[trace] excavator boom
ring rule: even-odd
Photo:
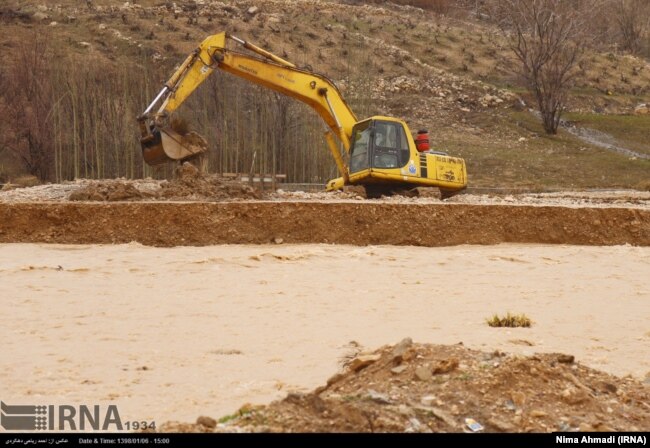
[[[167,82],[162,90],[139,119],[141,132],[141,142],[145,161],[151,165],[155,165],[175,160],[182,160],[199,154],[207,150],[207,142],[196,134],[182,135],[175,131],[171,125],[170,120],[173,113],[215,69],[220,69],[229,73],[296,99],[307,104],[321,116],[330,132],[338,138],[348,151],[353,127],[358,120],[343,98],[335,84],[323,75],[300,69],[293,64],[254,45],[226,33],[220,33],[208,37],[201,44],[181,65]],[[226,48],[226,40],[231,40],[256,53],[259,57],[242,53]],[[336,145],[329,144],[340,172],[344,175],[346,171]],[[152,113],[154,106],[162,100],[162,104],[156,112]]]

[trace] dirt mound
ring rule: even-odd
[[[252,187],[238,181],[224,179],[214,175],[209,175],[203,174],[193,165],[186,162],[176,170],[176,177],[171,181],[162,183],[159,198],[178,200],[213,200],[236,199],[260,199],[261,195]]]
[[[233,180],[220,178],[216,175],[203,174],[193,165],[186,162],[176,170],[176,177],[170,181],[145,181],[121,179],[111,180],[86,181],[68,195],[68,201],[122,201],[161,200],[219,201],[233,199],[260,199],[262,195],[249,185]]]
[[[143,199],[147,196],[141,192],[131,183],[127,181],[111,180],[91,183],[80,189],[72,192],[68,197],[70,201],[135,201]]]
[[[291,393],[283,400],[261,407],[244,406],[236,414],[221,418],[218,425],[211,419],[202,417],[195,424],[165,423],[161,431],[202,432],[216,431],[255,432],[502,432],[601,431],[640,431],[650,429],[650,387],[628,377],[620,378],[576,364],[572,355],[546,354],[529,357],[517,357],[498,352],[490,353],[469,350],[461,345],[449,346],[414,344],[407,338],[395,346],[385,346],[373,353],[350,356],[346,363],[344,372],[331,377],[325,385],[308,394]]]

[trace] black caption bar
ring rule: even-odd
[[[358,443],[397,442],[409,444],[409,448],[420,446],[430,448],[439,442],[443,446],[462,446],[467,443],[489,446],[496,444],[501,448],[512,447],[521,448],[570,446],[634,446],[638,447],[647,446],[648,432],[634,433],[575,433],[513,434],[507,433],[491,434],[480,433],[390,434],[287,434],[253,433],[237,434],[191,433],[54,433],[40,432],[31,434],[23,433],[0,432],[0,447],[41,447],[45,446],[74,447],[121,446],[144,447],[173,447],[205,445],[214,446],[215,443],[278,443],[283,447],[298,446],[302,448],[308,444],[328,443],[333,444],[348,442]]]

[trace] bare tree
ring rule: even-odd
[[[49,125],[50,113],[51,87],[46,76],[48,47],[46,37],[37,35],[31,42],[23,44],[20,48],[17,60],[9,69],[8,75],[1,80],[3,100],[8,106],[2,117],[13,126],[13,131],[8,138],[3,139],[7,149],[17,157],[28,172],[42,180],[48,180],[51,173],[53,154]]]
[[[576,67],[583,57],[586,41],[589,37],[585,21],[590,15],[585,13],[599,4],[598,0],[498,0],[490,4],[490,13],[496,20],[509,41],[510,47],[521,63],[521,73],[530,91],[534,94],[542,119],[545,132],[556,135],[561,116],[565,108],[568,94],[577,73]]]
[[[646,33],[648,28],[650,16],[650,5],[647,0],[616,0],[615,15],[615,20],[622,44],[623,48],[633,54],[638,54],[641,49],[641,45],[642,39]]]

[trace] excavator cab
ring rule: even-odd
[[[410,157],[409,145],[403,125],[397,121],[377,119],[371,119],[357,123],[354,128],[351,141],[350,160],[350,174],[358,173],[367,170],[399,169],[406,166]]]
[[[439,187],[442,197],[448,197],[461,191],[466,187],[467,181],[465,163],[463,159],[448,156],[445,152],[418,149],[407,125],[402,121],[391,117],[375,116],[357,123],[353,127],[350,142],[349,183],[364,185],[368,197],[378,197],[384,194],[400,193],[405,194],[415,191],[415,187]],[[328,184],[328,189],[334,189],[338,184]]]

